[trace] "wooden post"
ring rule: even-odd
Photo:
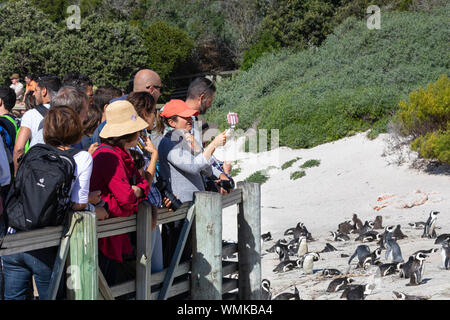
[[[151,248],[152,232],[151,228],[152,224],[152,209],[151,204],[146,201],[142,201],[139,205],[137,216],[136,229],[137,234],[136,263],[136,300],[150,300],[151,292]]]
[[[208,192],[195,192],[195,216],[193,234],[193,252],[191,282],[191,298],[194,300],[222,300],[222,195],[218,193]]]
[[[238,269],[239,274],[238,278],[239,282],[239,299],[244,300],[261,300],[261,206],[261,199],[260,184],[256,183],[242,182],[238,182],[236,187],[242,189],[242,201],[239,205],[238,220]]]
[[[99,291],[98,286],[98,244],[96,226],[97,218],[95,213],[87,211],[74,212],[72,219],[80,221],[73,226],[73,231],[70,237],[70,275],[68,278],[68,289],[75,300],[97,300]]]

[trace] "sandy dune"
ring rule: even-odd
[[[324,279],[321,275],[322,268],[336,268],[343,272],[349,271],[357,284],[371,282],[377,284],[374,292],[365,299],[392,299],[392,290],[428,297],[432,299],[450,299],[450,270],[442,270],[440,252],[431,254],[426,261],[424,278],[426,283],[413,287],[406,286],[409,280],[400,279],[397,274],[381,278],[374,276],[374,270],[361,271],[355,270],[355,260],[348,271],[348,258],[339,257],[343,253],[351,255],[360,242],[355,242],[356,235],[351,235],[351,240],[345,243],[332,241],[329,231],[336,231],[339,223],[350,219],[355,212],[362,221],[374,219],[377,214],[383,216],[383,226],[400,224],[403,232],[409,238],[398,241],[405,260],[414,252],[420,249],[428,249],[441,246],[434,245],[434,240],[421,238],[422,230],[416,230],[409,226],[409,222],[426,221],[430,210],[441,211],[437,221],[438,233],[450,233],[450,176],[445,174],[434,175],[410,168],[408,163],[398,167],[386,153],[389,135],[385,134],[374,140],[367,139],[364,133],[308,149],[294,150],[284,147],[258,154],[241,153],[232,155],[226,150],[218,150],[217,157],[221,159],[238,160],[233,167],[240,167],[241,171],[235,180],[241,181],[257,170],[266,170],[271,178],[262,185],[262,233],[270,231],[274,240],[263,244],[262,277],[270,280],[273,294],[287,291],[292,292],[294,284],[299,288],[301,299],[339,299],[341,293],[325,293],[331,279]],[[264,252],[277,240],[284,237],[289,240],[289,236],[282,236],[285,230],[296,225],[299,221],[303,222],[316,240],[308,243],[309,251],[322,251],[327,241],[341,251],[320,254],[321,258],[314,266],[314,275],[305,275],[298,269],[277,275],[272,270],[279,262],[276,254]],[[236,208],[227,208],[223,215],[223,239],[236,240]],[[320,166],[305,169],[306,176],[296,180],[290,180],[290,175],[309,159],[321,160]],[[281,170],[282,163],[300,157],[289,169]],[[377,247],[375,243],[368,243],[372,250]],[[231,146],[243,143],[235,141]],[[385,262],[383,250],[381,262]]]

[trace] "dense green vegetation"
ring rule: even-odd
[[[312,159],[310,160],[308,160],[303,163],[300,167],[301,168],[308,168],[315,167],[320,165],[320,160]]]
[[[244,181],[249,182],[253,182],[262,184],[266,182],[269,178],[263,169],[255,172],[246,178]]]
[[[303,170],[299,171],[296,171],[292,173],[291,172],[290,179],[291,180],[296,180],[305,176],[306,176],[306,172]]]
[[[442,162],[450,164],[450,80],[446,75],[442,75],[435,83],[428,84],[427,88],[421,88],[410,93],[408,102],[402,100],[399,104],[399,109],[396,115],[396,120],[400,125],[401,133],[413,138],[411,145],[413,150],[417,150],[422,157],[437,159]]]
[[[226,114],[230,111],[239,113],[239,128],[276,129],[280,129],[280,145],[296,148],[308,148],[371,128],[379,132],[384,131],[392,115],[396,112],[399,100],[406,98],[410,91],[437,79],[441,74],[449,74],[450,52],[448,45],[450,25],[450,5],[427,12],[393,12],[383,14],[380,30],[368,30],[366,21],[351,17],[346,20],[317,48],[313,47],[299,52],[286,49],[264,55],[248,71],[242,72],[233,79],[219,83],[214,105],[207,114],[209,119],[226,127]]]
[[[281,167],[282,170],[284,170],[290,167],[297,161],[302,158],[298,157],[297,157],[284,163]]]

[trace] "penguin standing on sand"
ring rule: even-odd
[[[313,263],[320,260],[319,259],[320,257],[318,253],[314,252],[312,253],[310,253],[305,256],[303,261],[302,268],[306,275],[307,274],[313,274]]]
[[[306,236],[300,236],[298,240],[298,247],[297,256],[299,257],[303,256],[308,253],[308,249],[307,240]]]
[[[420,285],[422,282],[424,270],[424,266],[425,258],[428,256],[422,253],[419,253],[414,256],[413,261],[410,268],[410,282],[406,285],[409,286],[413,286]]]
[[[442,264],[444,269],[449,270],[450,268],[450,239],[446,239],[448,240],[443,241],[441,250]]]
[[[332,292],[336,292],[342,290],[343,290],[354,281],[352,278],[344,277],[340,277],[342,278],[338,278],[331,281],[326,291],[327,292],[331,293]]]
[[[378,215],[375,219],[373,223],[373,229],[383,229],[382,222],[382,216]]]
[[[366,245],[359,245],[356,249],[354,253],[350,258],[348,262],[348,264],[352,264],[351,263],[352,259],[357,256],[359,261],[361,262],[366,256],[370,255],[370,248]]]
[[[431,211],[429,215],[429,217],[426,223],[424,228],[424,232],[422,236],[422,238],[428,237],[429,238],[435,238],[437,237],[435,229],[436,228],[436,224],[437,216],[439,213],[438,211]]]
[[[357,214],[353,214],[352,220],[354,224],[353,227],[354,231],[351,232],[353,233],[360,233],[360,231],[363,227],[362,221],[357,217]]]
[[[261,296],[262,300],[271,300],[272,294],[270,288],[270,281],[267,279],[263,279],[261,282],[262,291],[262,295]]]
[[[393,236],[393,233],[388,233],[386,237],[384,238],[386,239],[385,246],[386,248],[385,259],[388,260],[390,255],[392,256],[392,262],[397,263],[399,263],[405,261],[403,260],[401,251],[400,247]]]
[[[398,224],[393,232],[393,237],[397,240],[403,239],[408,237],[406,235],[402,233],[401,229],[401,225],[399,224]]]

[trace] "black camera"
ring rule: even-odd
[[[168,198],[171,202],[169,209],[173,209],[175,211],[179,209],[182,205],[182,202],[178,199],[175,196],[167,187],[168,185],[166,181],[160,178],[159,178],[155,184],[157,188],[160,192],[162,196]]]
[[[231,180],[220,180],[217,184],[224,189],[229,193],[230,192],[234,189],[235,185],[233,179],[229,179]]]

